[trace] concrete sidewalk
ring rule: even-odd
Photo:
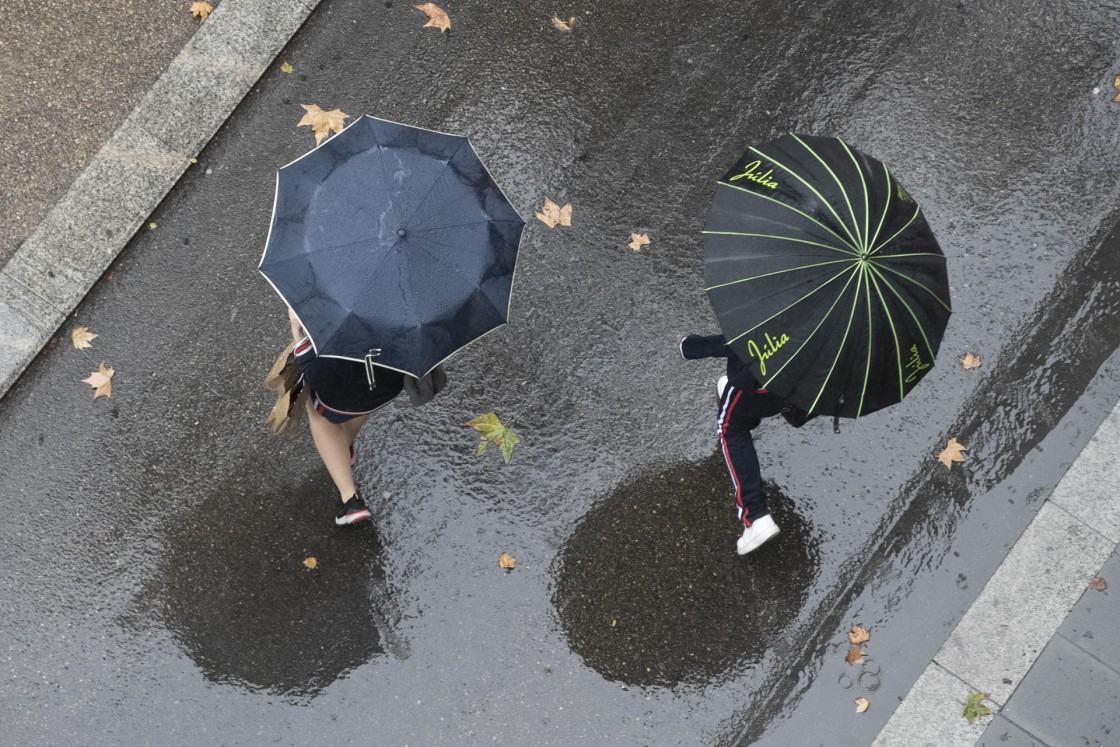
[[[60,199],[38,222],[36,228],[0,269],[0,398],[4,395],[152,212],[318,4],[318,0],[242,0],[220,4],[186,42],[112,135],[101,141],[91,135],[88,142],[101,146]],[[15,200],[17,220],[7,222],[3,239],[10,241],[35,219],[46,195],[71,174],[66,168],[56,168],[33,196]],[[145,57],[143,45],[119,39],[98,53],[76,52],[69,68],[80,68],[86,56],[102,54],[117,66],[126,66],[132,53]],[[58,145],[71,164],[82,161],[82,147],[70,150],[66,132],[91,129],[83,117],[78,117],[39,141]],[[74,28],[65,24],[55,35],[40,30],[35,38],[52,39],[66,51],[83,48],[67,40]],[[18,151],[27,137],[8,142],[0,160],[26,168],[27,161]],[[161,65],[157,54],[134,80],[136,86]],[[154,44],[166,52],[179,37],[173,33]],[[19,57],[6,34],[3,61]],[[49,86],[61,76],[52,73],[35,85]],[[6,99],[19,92],[5,84]],[[43,21],[43,14],[30,14],[33,21]],[[184,12],[192,27],[198,22]],[[130,101],[123,92],[118,101]],[[10,195],[0,195],[6,205]]]
[[[1120,572],[1120,503],[1117,499],[1120,465],[1114,457],[1120,446],[1120,409],[1118,405],[1102,424],[879,735],[874,744],[883,747],[928,745],[951,747],[958,745],[1061,747],[1074,744],[1114,745],[1120,734]],[[964,699],[974,692],[982,692],[992,713],[969,724],[962,715]]]

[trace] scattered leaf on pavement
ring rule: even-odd
[[[94,400],[103,397],[110,397],[112,393],[112,387],[111,380],[115,372],[114,369],[106,367],[105,363],[101,361],[98,371],[92,372],[88,378],[82,380],[83,383],[87,383],[94,388]]]
[[[207,2],[201,1],[199,2],[193,2],[189,9],[192,15],[199,18],[200,22],[205,21],[208,16],[213,10],[213,6]]]
[[[575,17],[573,16],[565,21],[555,16],[552,19],[552,23],[554,27],[563,32],[571,32],[575,22]]]
[[[862,697],[855,698],[856,710],[857,713],[862,713],[868,710],[870,703],[866,698]]]
[[[158,226],[159,225],[155,222],[150,222],[148,225],[149,230],[155,230]]]
[[[864,661],[864,653],[860,645],[856,644],[857,645],[852,645],[846,657],[846,661],[849,665],[858,664],[862,664]]]
[[[568,203],[561,207],[546,197],[543,204],[541,211],[535,214],[537,218],[543,222],[550,228],[554,228],[558,225],[565,226],[571,226],[572,206]]]
[[[281,65],[279,70],[283,73],[288,74],[292,73],[294,69],[290,62],[285,61]]]
[[[644,246],[648,245],[650,241],[647,233],[638,234],[636,233],[631,233],[631,240],[628,245],[633,251],[639,251]]]
[[[980,366],[982,361],[980,357],[970,352],[969,351],[961,360],[962,367],[966,370],[976,368]]]
[[[308,557],[303,561],[303,565],[308,569],[314,570],[313,569],[317,568],[317,561],[315,557]]]
[[[1106,580],[1098,575],[1092,578],[1088,583],[1088,587],[1091,589],[1102,592],[1108,588],[1108,584]]]
[[[500,448],[505,464],[510,462],[514,448],[520,443],[520,437],[513,431],[503,426],[497,416],[492,412],[468,422],[467,425],[476,429],[482,434],[476,454],[480,456],[486,453],[486,448],[490,442],[497,444]]]
[[[1120,89],[1120,76],[1117,76],[1115,79],[1113,84],[1115,88]],[[1120,103],[1120,93],[1118,93],[1112,101]]]
[[[970,725],[977,718],[983,717],[991,714],[991,709],[981,702],[988,696],[982,692],[973,692],[968,695],[967,700],[964,705],[963,715]]]
[[[506,553],[502,553],[499,558],[499,566],[504,569],[511,570],[515,568],[516,564],[516,559],[512,556]]]
[[[938,460],[951,470],[953,462],[962,462],[966,459],[961,452],[967,449],[965,446],[957,442],[955,437],[949,439],[945,449],[939,453]]]
[[[87,349],[93,346],[89,343],[95,338],[99,336],[89,331],[87,327],[80,326],[73,329],[71,335],[74,348],[79,349]]]
[[[338,109],[325,111],[316,105],[300,104],[307,111],[296,126],[307,126],[311,127],[316,139],[316,145],[320,144],[322,140],[328,136],[331,131],[338,133],[342,131],[344,124],[344,120],[350,116]]]
[[[861,644],[870,640],[870,634],[866,629],[858,625],[853,625],[848,635],[850,643],[854,645]]]
[[[451,23],[448,14],[442,9],[433,3],[428,2],[422,5],[416,5],[415,8],[426,14],[429,18],[428,22],[422,27],[433,27],[443,32],[450,29]]]

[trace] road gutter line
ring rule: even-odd
[[[1112,457],[1120,440],[1120,405],[1116,405],[1042,507],[876,738],[873,747],[932,745],[939,747],[972,747],[1021,682],[1098,571],[1116,547],[1120,529],[1120,510],[1109,487],[1115,484],[1120,467]],[[970,692],[985,692],[992,714],[969,725],[963,717],[963,704]]]
[[[231,0],[219,4],[127,118],[0,271],[0,401],[152,213],[310,15],[321,0]]]

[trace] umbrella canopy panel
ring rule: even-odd
[[[420,377],[461,347],[507,321],[515,263],[524,223],[491,177],[466,137],[444,134],[365,116],[319,147],[279,170],[272,226],[259,269],[302,321],[319,355],[359,360],[378,350],[373,362]]]
[[[902,400],[932,366],[951,311],[945,259],[919,207],[882,162],[859,153],[837,138],[788,135],[749,151],[719,180],[704,232],[706,290],[728,343],[763,385],[812,413],[858,417]]]

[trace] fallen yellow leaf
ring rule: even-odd
[[[636,233],[631,233],[631,240],[628,246],[634,251],[639,251],[644,246],[648,245],[650,241],[647,233],[638,234]]]
[[[565,21],[555,16],[552,19],[552,23],[554,27],[563,32],[571,32],[575,21],[574,15]]]
[[[543,204],[541,211],[535,214],[537,218],[543,222],[550,228],[554,228],[558,225],[565,226],[571,226],[572,206],[568,203],[561,207],[546,197]]]
[[[289,62],[286,61],[281,64],[280,69],[281,73],[289,74],[293,72],[294,68]]]
[[[342,131],[344,124],[344,120],[350,116],[338,109],[325,111],[316,105],[300,104],[307,111],[296,126],[310,126],[315,136],[317,145],[333,131],[337,133]]]
[[[1120,89],[1120,76],[1117,76],[1113,84],[1115,88]],[[1115,102],[1120,102],[1120,93],[1118,93],[1113,100]]]
[[[201,1],[199,2],[193,2],[190,7],[191,14],[200,19],[200,22],[205,21],[208,16],[213,10],[213,6],[207,2]]]
[[[982,361],[980,357],[970,352],[960,359],[962,366],[965,370],[976,368],[980,366]]]
[[[866,629],[858,625],[853,625],[848,635],[850,643],[854,645],[862,644],[870,639],[870,634]]]
[[[865,697],[859,697],[855,699],[857,713],[862,713],[868,710],[870,703]]]
[[[422,27],[432,27],[436,28],[442,32],[449,31],[451,24],[448,14],[442,9],[433,3],[428,2],[422,5],[416,5],[415,8],[426,14],[429,18],[428,22]]]
[[[315,557],[308,557],[303,561],[303,565],[309,569],[313,569],[317,568],[317,561]]]
[[[502,553],[499,558],[499,566],[504,569],[511,570],[515,568],[516,564],[516,559],[507,553]]]
[[[101,362],[98,371],[92,372],[88,378],[81,380],[95,389],[93,399],[95,400],[101,397],[110,397],[112,392],[112,387],[111,380],[115,372],[113,368],[107,368],[104,362]]]
[[[81,326],[73,329],[71,335],[74,348],[79,349],[87,349],[92,347],[90,341],[99,335],[90,332],[87,327]]]
[[[953,462],[962,462],[966,459],[961,452],[967,449],[965,446],[957,442],[955,438],[949,438],[946,448],[938,454],[938,460],[951,470]]]

